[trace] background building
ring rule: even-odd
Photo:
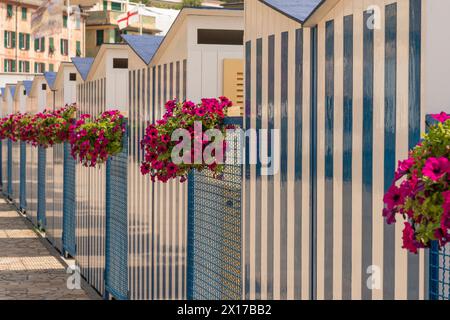
[[[84,50],[85,18],[83,15],[75,21],[68,19],[67,14],[63,13],[62,17],[63,21],[63,27],[60,33],[55,34],[50,37],[43,37],[39,39],[34,39],[31,28],[31,16],[41,3],[41,1],[35,0],[11,1],[0,0],[0,87],[12,77],[24,79],[31,74],[41,73],[58,69],[60,63],[64,61],[70,61],[70,57],[77,56],[84,56]]]
[[[130,1],[118,0],[113,1],[100,1],[87,12],[86,29],[86,56],[93,57],[96,55],[103,43],[117,43],[122,42],[121,34],[140,34],[140,23],[132,24],[125,29],[121,30],[119,29],[117,20],[119,16],[126,12],[128,12],[137,5],[129,2]],[[159,33],[162,30],[156,29],[156,17],[150,14],[144,14],[146,15],[141,15],[142,33],[150,35]]]

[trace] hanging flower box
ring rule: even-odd
[[[227,129],[234,129],[234,125],[224,125],[224,119],[228,109],[232,106],[232,102],[224,96],[217,99],[202,99],[201,103],[197,105],[190,101],[180,102],[173,100],[167,102],[165,106],[166,112],[161,120],[148,126],[140,146],[145,150],[144,159],[141,165],[141,174],[150,175],[153,182],[157,180],[165,183],[172,179],[180,178],[180,182],[186,182],[190,170],[209,170],[217,176],[223,173],[226,144],[225,138]],[[214,138],[209,134],[215,132]]]
[[[411,252],[416,253],[422,248],[430,248],[432,241],[438,241],[440,247],[444,247],[450,240],[450,116],[443,113],[432,117],[439,122],[431,126],[421,142],[411,151],[407,160],[400,161],[395,176],[395,181],[384,197],[385,208],[382,213],[388,224],[396,223],[400,215],[404,220],[403,241],[403,247]]]
[[[122,151],[122,137],[125,130],[125,124],[123,120],[123,115],[118,110],[106,111],[94,120],[90,115],[86,114],[81,115],[80,119],[70,126],[69,135],[69,141],[71,145],[71,154],[74,159],[80,162],[83,166],[92,167],[105,163],[108,159]]]

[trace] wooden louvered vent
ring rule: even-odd
[[[223,94],[231,100],[233,101],[234,106],[228,110],[228,116],[240,117],[243,116],[244,96],[244,61],[241,59],[224,59],[223,86]]]

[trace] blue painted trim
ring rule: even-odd
[[[385,121],[384,144],[384,190],[386,193],[394,181],[394,173],[396,169],[396,132],[397,92],[396,88],[397,84],[397,2],[386,6],[385,19]],[[395,226],[384,224],[384,249],[383,266],[384,270],[395,270]],[[395,274],[392,272],[385,272],[383,279],[383,297],[386,299],[395,299]]]
[[[244,266],[245,270],[244,288],[244,298],[249,300],[250,288],[250,248],[249,244],[250,238],[250,189],[249,185],[250,181],[250,166],[249,162],[250,158],[250,145],[247,140],[245,143],[245,197],[245,217],[246,225],[244,234],[245,238],[245,249],[244,256],[245,262]],[[251,41],[246,42],[245,55],[245,98],[245,130],[251,129],[251,74],[252,58],[251,60],[252,45]]]
[[[422,0],[410,0],[409,25],[410,30],[409,35],[409,149],[412,149],[420,141],[421,129],[421,43],[422,21]],[[419,256],[408,252],[408,300],[419,300]]]
[[[310,298],[314,300],[317,298],[317,144],[318,140],[317,135],[317,99],[318,77],[318,27],[316,26],[311,29],[311,45],[310,47],[311,51],[310,55],[311,61],[311,78],[310,80],[311,88],[310,97],[311,95],[310,116],[310,194],[311,200],[310,198],[311,243],[312,241],[310,257],[311,264],[310,268],[311,272],[311,279]]]
[[[7,195],[11,200],[12,194],[12,179],[13,181],[12,172],[12,142],[9,138],[8,140],[8,156],[7,154],[8,160],[7,158],[8,164],[7,170],[8,174],[8,182],[7,191]]]
[[[37,225],[42,228],[45,228],[46,224],[46,156],[47,150],[42,147],[38,147],[38,204],[37,221]]]
[[[180,96],[180,89],[181,79],[180,75],[181,75],[180,65],[180,61],[177,61],[176,64],[176,99],[179,101],[181,97]]]
[[[326,21],[325,28],[325,116],[325,160],[325,202],[324,204],[325,212],[325,299],[333,299],[333,262],[334,244],[333,240],[334,206],[334,74],[334,20]]]
[[[62,237],[63,243],[63,252],[66,252],[74,258],[76,255],[76,187],[75,179],[76,163],[70,153],[70,144],[65,142],[64,148],[63,189],[63,233]]]
[[[294,297],[297,301],[301,299],[302,281],[302,202],[303,198],[302,191],[302,182],[303,178],[302,174],[303,168],[303,100],[303,51],[304,47],[303,40],[303,29],[296,29],[295,62],[295,182],[294,186],[295,202],[295,214],[294,255]]]
[[[187,300],[193,300],[194,296],[194,285],[195,287],[194,278],[194,269],[193,271],[194,263],[194,254],[195,256],[194,247],[194,236],[192,232],[188,232],[187,237],[187,277],[186,281],[187,289]],[[195,202],[194,191],[195,175],[192,173],[190,173],[188,179],[188,214],[187,218],[188,220],[188,224],[194,219],[194,214]],[[188,226],[188,230],[192,229]]]
[[[187,59],[183,60],[183,101],[186,101],[187,97]]]
[[[26,187],[26,155],[26,143],[24,142],[20,142],[20,167],[19,172],[20,176],[19,195],[19,204],[20,210],[25,211],[27,207],[27,203],[26,198],[27,200]]]
[[[269,300],[273,299],[274,265],[274,185],[274,173],[267,175],[267,205],[268,209],[267,216],[268,221],[267,228],[267,299]],[[267,89],[268,105],[268,135],[269,139],[268,144],[268,149],[270,153],[270,157],[272,158],[272,165],[274,160],[272,150],[273,146],[272,141],[274,138],[271,131],[274,130],[275,120],[274,106],[275,88],[274,82],[275,74],[275,36],[271,34],[268,38],[268,85]]]
[[[343,224],[343,250],[342,255],[343,259],[342,264],[342,298],[349,301],[352,297],[352,212],[353,210],[352,205],[353,201],[352,192],[352,182],[353,178],[352,174],[353,156],[353,46],[354,42],[353,31],[353,15],[344,16],[344,62],[343,85],[343,132],[343,183],[342,202]]]
[[[287,244],[287,214],[288,208],[287,203],[288,199],[287,196],[288,192],[287,188],[288,174],[288,148],[284,147],[281,147],[280,178],[281,181],[280,192],[281,197],[280,202],[280,235],[281,233],[280,245],[280,299],[287,299],[287,255],[288,251]],[[280,146],[284,146],[288,145],[288,98],[289,76],[289,33],[284,31],[281,35],[281,108],[280,112],[281,116],[281,142]]]
[[[369,19],[372,19],[372,12],[364,11],[363,36],[363,126],[362,149],[362,237],[363,244],[362,259],[362,275],[366,275],[368,267],[372,265],[372,243],[373,196],[373,108],[374,86],[374,30],[367,27]],[[372,291],[366,286],[366,277],[362,276],[362,300],[372,300]]]
[[[440,279],[439,264],[440,266],[439,260],[439,256],[440,252],[438,242],[434,241],[431,246],[429,256],[429,279],[427,279],[429,282],[429,290],[428,294],[429,296],[429,300],[439,300],[439,283]]]

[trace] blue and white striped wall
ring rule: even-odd
[[[86,168],[77,163],[76,170],[76,253],[75,259],[77,264],[80,268],[81,273],[88,283],[92,286],[103,296],[104,292],[105,250],[105,226],[106,194],[105,190],[106,186],[106,164],[98,168]],[[93,115],[97,115],[106,110],[105,99],[105,79],[103,78],[82,83],[77,86],[77,104],[79,109],[79,113],[87,113]]]
[[[181,184],[177,181],[165,184],[157,182],[152,183],[148,176],[143,177],[140,172],[140,164],[143,159],[143,152],[140,146],[148,121],[153,122],[162,118],[165,111],[164,105],[166,100],[177,98],[183,101],[186,97],[186,79],[187,61],[182,59],[155,64],[129,72],[129,131],[128,192],[130,196],[128,203],[128,217],[129,233],[128,237],[129,255],[129,286],[131,299],[173,300],[186,298],[186,259],[187,237],[187,184]]]
[[[422,0],[341,0],[315,26],[304,28],[297,22],[257,1],[246,1],[246,128],[279,129],[281,150],[279,159],[280,171],[274,176],[262,176],[260,167],[246,165],[243,212],[244,222],[243,256],[244,298],[256,299],[424,299],[425,284],[424,254],[411,255],[401,248],[401,222],[394,226],[386,226],[381,215],[383,194],[391,183],[397,160],[405,158],[409,148],[417,143],[424,128],[424,115],[421,97],[423,63],[421,57],[423,38],[421,31]],[[366,28],[370,14],[366,11],[372,4],[381,8],[380,29]],[[375,283],[373,290],[368,288],[367,281]]]

